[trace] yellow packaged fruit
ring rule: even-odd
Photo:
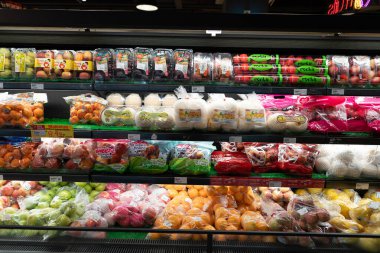
[[[363,232],[363,226],[356,222],[352,220],[344,219],[346,218],[338,216],[330,219],[329,222],[333,227],[339,231],[346,233],[359,233]]]
[[[380,202],[380,192],[374,190],[370,190],[366,192],[364,196],[366,198],[368,198],[374,201]]]
[[[362,205],[360,206],[350,210],[349,213],[350,218],[354,221],[364,226],[366,226],[368,223],[373,210],[367,205]]]
[[[259,212],[247,211],[241,216],[241,224],[242,228],[246,231],[267,231],[269,228],[264,218]]]
[[[322,190],[324,189],[320,188],[309,188],[307,189],[310,194],[318,194],[322,193]]]
[[[188,196],[192,199],[193,199],[199,196],[199,194],[198,190],[194,188],[190,188],[189,190],[188,188]]]

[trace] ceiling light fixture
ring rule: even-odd
[[[147,11],[156,11],[158,10],[157,3],[155,0],[141,0],[140,2],[139,0],[136,6],[136,7],[138,10]]]

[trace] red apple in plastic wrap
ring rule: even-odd
[[[36,155],[33,160],[31,165],[32,165],[33,168],[43,168],[45,163],[45,161],[44,161],[42,156],[38,155]]]
[[[122,219],[118,219],[117,222],[120,226],[125,227],[129,227],[130,225],[130,217],[128,216],[123,217]]]
[[[72,170],[74,169],[78,169],[79,165],[76,163],[75,163],[73,159],[68,160],[65,164],[65,168]]]
[[[142,209],[142,214],[143,218],[146,222],[146,223],[150,225],[153,224],[158,214],[157,212],[157,208],[153,207],[155,206],[149,205],[151,206],[146,206],[146,207]]]
[[[49,156],[52,157],[60,158],[63,154],[64,149],[64,145],[63,143],[59,143],[55,142],[57,143],[53,143],[51,147],[49,148],[48,153],[49,151]]]
[[[60,167],[60,163],[58,159],[56,158],[48,158],[45,163],[45,167],[49,169],[59,169]]]
[[[14,190],[14,188],[10,186],[3,186],[0,191],[1,195],[4,196],[11,196]]]
[[[143,227],[144,225],[144,219],[142,215],[143,214],[137,213],[132,213],[129,218],[130,226],[133,227]]]
[[[123,192],[127,190],[127,185],[122,183],[108,183],[106,186],[106,190],[109,191],[117,189]]]
[[[79,164],[79,168],[83,170],[88,170],[92,169],[94,165],[94,161],[92,159],[88,158],[85,158],[81,159],[81,160]]]

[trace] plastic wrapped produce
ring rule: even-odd
[[[54,65],[54,60],[55,56],[54,55],[54,51],[50,50],[37,50],[36,55],[35,62],[35,66],[34,64],[36,75],[36,79],[43,79],[41,80],[53,79],[55,78]]]
[[[0,48],[0,80],[7,80],[12,79],[12,71],[11,58],[12,60],[11,54],[11,50],[8,48]]]
[[[244,143],[245,151],[253,167],[253,171],[256,173],[266,172],[275,170],[277,168],[278,158],[278,144],[264,143]]]
[[[223,94],[209,94],[208,115],[208,124],[207,129],[213,131],[223,130],[224,131],[236,131],[238,123],[238,111],[237,102],[232,98],[227,97]]]
[[[124,105],[125,102],[125,98],[119,93],[111,93],[111,94],[107,96],[106,100],[107,100],[109,106],[120,106]]]
[[[231,54],[227,53],[214,53],[213,56],[213,64],[214,62],[213,71],[213,80],[216,82],[225,83],[229,83],[233,81],[233,73],[232,58]]]
[[[74,70],[76,80],[88,81],[92,80],[93,70],[94,72],[93,53],[90,51],[77,51],[75,52],[74,63]]]
[[[218,151],[214,151],[211,155],[211,159],[215,169],[219,175],[234,175],[249,176],[251,173],[252,166],[249,160],[245,154],[240,152],[228,152]]]
[[[94,77],[95,81],[109,81],[113,79],[113,74],[114,68],[113,70],[114,58],[113,60],[114,50],[110,49],[99,48],[95,50],[94,56],[95,70]]]
[[[153,52],[152,56],[153,60],[153,82],[158,82],[167,81],[172,79],[173,67],[173,51],[170,49],[155,49]]]
[[[64,164],[64,168],[71,170],[80,170],[87,171],[91,170],[94,166],[95,160],[93,149],[94,149],[94,142],[90,140],[69,139],[68,143],[64,146],[63,157],[65,159]]]
[[[310,96],[304,97],[300,96],[298,99],[298,103],[300,104],[300,110],[307,115],[309,120],[308,129],[309,131],[326,133],[331,132],[344,132],[348,130],[347,121],[347,117],[345,105],[346,97],[320,96]]]
[[[352,56],[349,58],[350,68],[350,84],[354,87],[366,87],[369,83],[371,78],[370,75],[371,68],[370,67],[370,57],[368,56]]]
[[[54,62],[53,67],[54,65],[54,71],[56,80],[72,80],[74,77],[74,52],[69,50],[61,50],[59,51],[54,51]]]
[[[96,124],[100,125],[102,121],[101,120],[101,114],[108,102],[104,99],[91,94],[83,94],[83,95],[64,97],[65,101],[70,105],[70,124]]]
[[[0,170],[25,170],[30,168],[31,163],[33,159],[33,153],[38,144],[39,143],[26,142],[25,138],[8,137],[0,142]]]
[[[327,64],[326,60],[326,56],[297,56],[292,55],[288,56],[280,56],[279,61],[279,63],[283,66],[294,66],[298,67],[303,66],[313,66],[317,67],[322,66],[326,66]]]
[[[141,107],[142,105],[142,100],[139,94],[133,93],[131,94],[129,94],[125,99],[125,105],[129,107],[131,107],[137,109]]]
[[[248,132],[252,131],[259,132],[263,132],[267,130],[266,116],[266,112],[261,102],[254,93],[247,95],[238,95],[244,100],[237,103],[238,110],[238,123],[237,132]]]
[[[108,106],[102,111],[101,116],[101,120],[104,125],[117,126],[131,126],[135,125],[135,119],[136,111],[134,108],[123,106]]]
[[[281,66],[281,70],[280,73],[284,75],[302,75],[321,76],[327,76],[328,74],[328,68],[324,66],[317,67],[313,66],[299,66],[297,67],[292,65],[290,66]]]
[[[133,79],[136,81],[140,81],[147,82],[151,80],[152,74],[152,55],[153,49],[149,48],[142,48],[139,47],[135,48],[135,59],[134,64]]]
[[[161,99],[159,95],[160,94],[154,93],[149,93],[144,99],[144,105],[147,107],[157,107],[161,106]]]
[[[269,228],[264,218],[259,212],[247,211],[243,213],[241,217],[241,227],[246,231],[265,231],[269,230]]]
[[[277,64],[253,64],[245,63],[241,63],[239,64],[235,64],[234,67],[234,71],[235,75],[260,74],[264,75],[267,74],[280,74],[281,72],[281,66]]]
[[[12,48],[12,57],[11,61],[12,69],[12,73],[13,79],[18,80],[30,80],[34,77],[35,71],[34,67],[36,54],[36,50],[33,48]]]
[[[47,102],[47,97],[45,93],[22,93],[9,95],[5,93],[0,94],[0,127],[19,127],[24,128],[28,127],[33,124],[43,122],[44,120],[44,106],[43,104]]]
[[[234,64],[239,63],[246,63],[248,62],[252,64],[278,64],[279,58],[279,56],[278,55],[258,54],[252,54],[248,56],[247,54],[241,54],[233,57],[233,62]]]
[[[174,52],[173,61],[174,59],[174,66],[173,77],[174,81],[183,82],[187,82],[191,80],[192,71],[193,65],[193,51],[190,49],[175,49]]]
[[[346,96],[345,109],[346,107],[347,119],[348,131],[351,132],[370,132],[371,130],[367,123],[366,118],[366,114],[367,108],[372,107],[371,98],[361,97],[350,97]]]
[[[221,151],[226,152],[238,152],[245,153],[244,143],[238,142],[222,142],[220,143],[221,147]]]
[[[182,143],[176,144],[171,153],[171,159],[169,163],[170,170],[177,174],[182,175],[200,175],[209,174],[211,167],[210,160],[210,156],[213,149],[212,143],[204,142],[198,142],[196,143]]]
[[[33,157],[31,165],[32,169],[36,169],[57,170],[62,168],[63,155],[65,144],[62,139],[50,139],[42,142],[38,147]]]
[[[169,107],[158,107],[160,108],[152,107],[142,107],[136,114],[135,118],[136,126],[141,129],[160,130],[171,130],[174,126],[174,109]]]
[[[212,79],[213,58],[211,53],[194,53],[194,60],[193,77],[192,77],[194,82],[210,82]]]
[[[322,76],[302,75],[283,75],[283,83],[287,85],[304,85],[302,86],[308,85],[321,86],[325,86],[330,84],[330,78],[327,74],[327,76]]]
[[[162,99],[162,106],[167,107],[173,107],[175,103],[176,103],[178,99],[177,99],[176,95],[172,94],[166,94]]]
[[[131,48],[118,48],[114,50],[113,61],[114,59],[113,68],[113,76],[115,80],[120,81],[125,81],[130,80],[132,79],[132,75],[134,60],[134,50]]]
[[[170,150],[170,142],[148,141],[138,141],[132,142],[129,146],[129,150],[130,162],[129,169],[132,173],[141,174],[161,174],[167,171],[168,167],[167,162]]]
[[[372,131],[377,133],[380,132],[380,99],[376,97],[360,97],[356,99],[356,101],[360,108],[364,110],[365,118],[367,122],[368,128]]]
[[[95,139],[95,146],[94,150],[95,154],[94,154],[96,161],[94,168],[94,171],[103,172],[117,172],[121,174],[125,172],[128,167],[129,160],[128,157],[128,148],[130,143],[129,140],[102,139]]]
[[[108,227],[108,223],[106,219],[102,216],[100,212],[91,210],[85,212],[81,218],[71,223],[70,227],[80,228],[81,227]],[[97,239],[102,239],[106,238],[106,232],[102,232],[82,231],[68,231],[67,234],[74,237],[92,238]]]
[[[269,75],[259,74],[249,74],[245,75],[235,75],[235,83],[242,84],[247,84],[255,86],[272,86],[281,85],[283,81],[283,79],[282,75],[278,74],[278,75],[273,74]]]
[[[179,130],[206,129],[207,127],[207,122],[208,112],[207,105],[206,101],[202,99],[202,95],[197,93],[188,93],[184,87],[181,86],[175,90],[175,93],[179,99],[174,105],[174,112],[175,128]]]
[[[259,192],[260,191],[262,199],[263,198],[270,199],[278,204],[283,207],[286,207],[289,202],[293,196],[294,195],[293,191],[289,188],[285,187],[258,187]]]
[[[333,85],[341,85],[348,86],[349,84],[350,67],[349,62],[349,57],[347,56],[333,55],[329,55],[328,58],[328,62],[329,74],[332,80],[331,83]]]

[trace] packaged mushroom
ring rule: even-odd
[[[175,90],[175,93],[179,99],[174,105],[174,112],[175,128],[179,130],[189,130],[196,129],[203,130],[207,128],[207,121],[208,113],[207,102],[203,99],[201,94],[195,93],[188,93],[184,87],[181,86]]]
[[[11,50],[8,48],[0,48],[0,80],[7,80],[12,78],[11,63]]]
[[[207,129],[213,131],[217,131],[221,130],[226,131],[236,131],[238,123],[238,111],[237,102],[232,98],[227,97],[223,94],[209,94],[208,115],[208,124]]]
[[[34,76],[35,70],[34,72],[34,67],[36,54],[36,50],[33,48],[13,48],[12,51],[12,57],[11,61],[12,69],[12,73],[13,79],[18,80],[31,80]]]
[[[263,132],[267,130],[266,112],[261,102],[255,93],[251,94],[245,95],[239,95],[243,100],[237,103],[238,111],[238,123],[237,132],[249,132],[253,131],[258,132]]]

